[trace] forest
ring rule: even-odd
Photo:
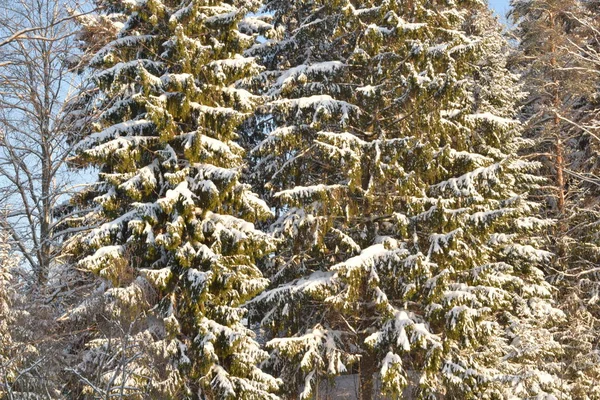
[[[600,0],[512,0],[505,20],[495,15],[484,0],[0,0],[0,399],[387,400],[517,400],[600,400]]]

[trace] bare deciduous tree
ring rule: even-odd
[[[6,231],[30,267],[38,284],[46,283],[51,263],[56,258],[60,236],[60,225],[53,213],[54,208],[66,199],[74,183],[72,172],[66,173],[66,161],[71,151],[65,137],[65,100],[78,80],[77,76],[69,73],[75,57],[75,28],[72,15],[66,10],[64,3],[53,0],[1,0],[0,5],[0,208],[7,212],[8,217],[0,226]]]

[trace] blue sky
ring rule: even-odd
[[[504,17],[509,7],[509,0],[489,0],[490,5],[497,13],[499,16]]]

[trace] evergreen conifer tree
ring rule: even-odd
[[[237,128],[252,110],[258,98],[241,87],[261,70],[254,60],[240,55],[255,39],[238,31],[238,24],[258,5],[251,1],[164,0],[124,1],[101,1],[105,18],[84,18],[83,37],[92,42],[99,23],[105,32],[118,32],[115,38],[95,53],[88,63],[94,73],[90,87],[74,103],[73,118],[83,117],[74,165],[99,168],[99,179],[74,199],[77,208],[91,210],[78,224],[83,231],[72,238],[68,248],[79,268],[97,274],[103,282],[96,292],[101,296],[89,299],[64,318],[76,322],[77,316],[92,312],[110,322],[103,335],[87,341],[88,350],[79,368],[73,371],[85,384],[87,392],[96,396],[126,395],[135,398],[273,399],[279,382],[257,366],[266,357],[246,323],[242,305],[268,284],[254,263],[273,249],[269,238],[252,224],[271,215],[270,209],[240,180],[244,151],[237,143]]]
[[[260,119],[271,129],[254,150],[257,181],[267,181],[265,196],[272,198],[279,209],[272,230],[282,243],[267,267],[275,285],[252,302],[254,314],[269,332],[270,365],[281,377],[292,394],[301,385],[301,398],[310,398],[318,389],[318,381],[349,372],[354,363],[360,375],[360,399],[372,399],[376,378],[381,392],[398,399],[406,389],[418,398],[519,398],[560,394],[554,361],[560,349],[549,331],[565,316],[552,305],[552,287],[545,282],[543,269],[553,255],[540,249],[538,232],[553,223],[535,216],[539,205],[527,199],[527,190],[543,182],[531,173],[538,164],[519,159],[520,129],[515,117],[514,101],[521,97],[515,76],[507,72],[502,54],[507,50],[498,26],[480,2],[370,1],[323,1],[270,2],[267,9],[274,13],[274,37],[250,51],[260,57],[269,70],[262,75],[270,84],[267,94],[273,97]]]
[[[543,163],[542,173],[548,177],[552,185],[537,193],[546,198],[546,214],[557,218],[558,223],[550,233],[553,240],[551,250],[558,255],[552,265],[552,276],[561,290],[559,301],[569,321],[559,330],[557,336],[565,350],[562,375],[568,383],[573,398],[592,399],[600,396],[598,381],[600,374],[597,341],[600,325],[600,310],[597,306],[597,298],[600,285],[597,266],[600,261],[600,233],[597,222],[599,217],[598,198],[599,194],[597,116],[598,103],[597,90],[599,84],[597,56],[600,41],[597,3],[584,1],[521,0],[513,1],[511,14],[519,44],[514,66],[522,73],[525,90],[530,93],[524,101],[522,118],[526,123],[525,135],[531,141],[527,153]]]
[[[12,271],[16,264],[11,254],[8,242],[9,237],[6,233],[0,232],[0,396],[5,397],[12,395],[11,390],[12,381],[16,376],[16,369],[14,363],[12,350],[13,344],[11,331],[14,320],[14,316],[12,312],[12,286],[13,284]]]

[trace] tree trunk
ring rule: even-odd
[[[559,136],[557,136],[555,146],[556,155],[555,156],[556,162],[555,162],[557,186],[558,188],[558,197],[557,206],[560,218],[562,219],[562,215],[565,209],[565,190],[564,169],[565,161],[564,163],[563,147],[562,142]]]
[[[554,119],[555,141],[555,157],[556,179],[556,183],[558,191],[558,195],[557,208],[559,213],[559,217],[562,221],[565,208],[565,191],[564,168],[565,168],[564,151],[561,136],[561,128],[559,114],[561,104],[560,95],[558,89],[559,83],[555,82],[554,114],[555,113]]]
[[[366,353],[362,355],[359,366],[359,400],[370,400],[374,398],[374,391],[375,387],[374,382],[374,377],[376,372],[377,366],[376,359],[374,354],[370,352],[366,352]]]
[[[557,197],[558,225],[559,233],[564,233],[567,229],[564,218],[565,204],[565,186],[564,171],[565,167],[564,152],[562,141],[561,122],[559,115],[562,105],[560,93],[560,80],[554,77],[554,97],[553,101],[554,113],[555,154],[554,155],[556,174]],[[551,64],[553,68],[557,68],[557,61],[554,55],[551,60]],[[556,52],[556,48],[553,43],[551,50],[553,54]],[[554,18],[552,17],[551,21],[554,26]]]

